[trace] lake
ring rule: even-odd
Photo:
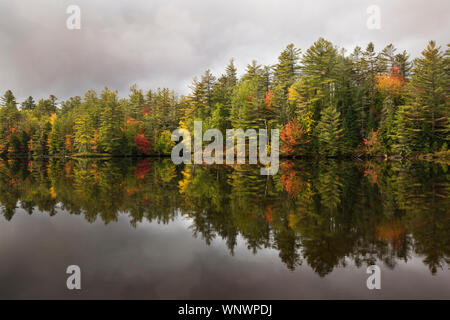
[[[448,164],[421,162],[308,160],[282,160],[277,176],[261,176],[258,166],[249,165],[219,166],[183,165],[175,166],[170,159],[91,159],[34,161],[0,160],[0,299],[51,298],[76,299],[82,298],[199,299],[307,299],[450,298],[450,174]],[[81,290],[67,290],[66,267],[77,264],[81,270]],[[376,264],[381,268],[381,290],[369,290],[366,285],[368,266]]]

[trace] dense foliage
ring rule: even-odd
[[[285,155],[318,155],[332,157],[351,155],[361,156],[434,154],[448,156],[450,125],[449,91],[450,87],[450,48],[443,52],[432,40],[419,58],[411,62],[406,52],[398,53],[392,44],[377,53],[372,43],[364,50],[357,46],[349,55],[321,37],[303,54],[290,43],[280,55],[277,64],[263,67],[253,60],[239,79],[232,59],[222,75],[217,78],[208,70],[199,78],[194,78],[190,95],[178,97],[169,89],[150,90],[145,93],[133,85],[127,98],[119,98],[116,92],[106,88],[99,95],[91,89],[82,97],[76,96],[60,102],[53,95],[36,103],[31,96],[19,105],[11,91],[7,91],[2,98],[0,112],[0,154],[14,156],[21,155],[36,156],[59,155],[132,155],[169,154],[173,144],[170,139],[170,132],[178,127],[193,129],[193,121],[203,120],[203,129],[216,128],[223,130],[230,128],[281,129],[282,150]]]

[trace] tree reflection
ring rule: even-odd
[[[419,255],[432,274],[448,267],[450,254],[450,175],[447,164],[386,162],[304,161],[282,161],[278,176],[260,176],[258,167],[247,165],[225,166],[175,165],[169,160],[129,159],[104,160],[83,159],[22,162],[18,160],[0,160],[0,211],[9,222],[20,208],[31,215],[37,210],[51,215],[67,213],[81,215],[90,223],[99,219],[106,224],[118,220],[119,215],[127,215],[133,228],[145,221],[163,223],[169,223],[181,215],[190,220],[193,235],[200,237],[208,244],[218,237],[224,240],[233,255],[238,237],[244,239],[249,250],[255,253],[264,248],[271,248],[278,251],[280,259],[291,271],[307,263],[319,276],[325,276],[339,266],[344,267],[350,261],[359,267],[381,261],[389,268],[394,268],[399,260],[408,262],[412,255]]]

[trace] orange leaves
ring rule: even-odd
[[[282,164],[281,168],[282,170],[281,181],[283,188],[291,197],[295,199],[304,187],[304,183],[302,179],[298,175],[297,177],[294,168],[294,164],[290,161]]]
[[[376,88],[381,91],[391,95],[398,95],[403,88],[405,83],[405,79],[400,75],[400,66],[393,66],[390,71],[388,75],[387,74],[381,75],[376,76]]]
[[[268,206],[267,206],[265,214],[265,218],[268,223],[270,224],[273,220],[273,214],[272,209]]]
[[[94,133],[93,137],[90,142],[91,146],[92,151],[93,150],[97,150],[98,144],[100,140],[99,138],[98,131],[97,129]]]
[[[281,138],[282,142],[281,150],[283,154],[292,155],[300,145],[310,142],[310,139],[306,139],[307,132],[304,128],[298,121],[296,118],[293,118],[284,126],[281,132]]]
[[[126,121],[127,124],[134,124],[138,125],[140,122],[137,120],[131,117],[128,117]]]
[[[294,133],[297,129],[296,121],[290,120],[283,128],[281,134],[281,139],[283,143],[281,149],[282,153],[288,154],[289,155],[293,153],[294,151],[294,146],[295,142]]]
[[[403,240],[407,232],[406,228],[400,220],[396,220],[394,221],[390,221],[389,223],[385,223],[381,225],[377,226],[376,230],[377,238],[381,240],[388,241],[391,243],[394,248],[400,248],[402,244],[402,240]]]
[[[269,87],[268,93],[267,91],[264,101],[264,104],[265,102],[267,108],[271,107],[272,106],[272,102],[274,95]]]
[[[71,150],[71,135],[65,135],[65,149],[69,151]]]
[[[68,179],[71,175],[72,168],[71,163],[69,160],[65,165],[64,170],[66,179],[67,177]]]

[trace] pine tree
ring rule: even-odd
[[[259,111],[260,107],[257,94],[258,94],[257,79],[246,80],[235,87],[232,98],[232,109],[230,118],[231,120],[232,127],[241,129],[258,128],[264,127],[264,120],[259,117]]]
[[[313,119],[317,121],[320,117],[322,110],[327,107],[336,102],[336,97],[335,92],[338,73],[337,72],[338,58],[336,50],[330,42],[322,38],[320,38],[306,52],[302,59],[302,75],[305,79],[304,83],[306,87],[304,89],[308,94],[307,103],[310,104],[313,111]]]
[[[21,117],[21,115],[17,108],[17,104],[14,95],[11,90],[7,90],[4,95],[1,99],[0,108],[0,146],[1,150],[0,152],[11,151],[20,149],[19,142],[17,135],[19,132],[19,128]]]
[[[82,153],[86,153],[90,152],[91,148],[91,141],[93,137],[94,132],[89,123],[89,119],[86,114],[82,114],[77,117],[75,121],[74,128],[74,142],[75,148],[78,152]]]
[[[101,107],[99,137],[101,150],[110,154],[120,154],[122,145],[123,144],[121,127],[123,119],[117,99],[117,93],[105,88],[101,95],[100,103]]]
[[[279,115],[281,123],[286,123],[291,116],[293,115],[288,108],[288,88],[296,81],[299,67],[298,62],[300,53],[300,49],[295,48],[294,44],[289,44],[281,53],[278,59],[278,64],[274,65],[273,88],[274,95],[273,104],[279,108],[280,115]]]
[[[405,50],[401,53],[396,55],[395,58],[395,65],[399,66],[400,68],[400,74],[404,79],[408,79],[410,75],[410,73],[412,66],[411,62],[409,60],[409,56]]]
[[[394,142],[392,147],[395,154],[406,156],[413,152],[421,151],[424,152],[429,152],[429,146],[423,134],[423,130],[427,130],[423,127],[424,121],[422,114],[423,110],[417,105],[406,105],[404,106],[399,106],[395,116],[394,127],[395,125],[395,135],[389,136]]]
[[[393,140],[395,137],[395,120],[397,109],[391,96],[387,96],[383,102],[382,117],[380,124],[380,129],[381,141],[383,148],[384,152],[390,152],[393,144]]]
[[[318,143],[319,153],[329,156],[336,156],[341,152],[342,148],[342,134],[340,114],[334,106],[329,106],[324,109],[321,113],[321,118],[316,128],[317,135],[318,139]]]
[[[51,122],[51,130],[49,134],[48,141],[49,154],[54,155],[65,153],[65,149],[64,145],[65,141],[65,136],[62,129],[62,123],[60,119],[54,114],[51,119],[50,124]]]
[[[128,112],[128,116],[138,120],[142,120],[142,109],[144,106],[145,101],[144,100],[144,96],[142,92],[142,90],[138,90],[136,84],[135,84],[130,87],[130,90],[131,94],[129,95]]]
[[[225,77],[227,81],[226,82],[226,87],[228,88],[232,88],[237,82],[237,70],[234,64],[234,59],[231,59],[229,63],[226,68]]]
[[[422,57],[415,59],[414,64],[413,75],[410,82],[411,86],[412,104],[416,105],[421,107],[421,113],[423,117],[424,125],[429,127],[429,130],[425,130],[424,133],[428,133],[428,137],[424,137],[433,148],[434,150],[438,150],[447,137],[446,122],[450,114],[449,110],[448,79],[449,76],[446,70],[444,54],[434,41],[430,41],[426,49],[422,53]]]
[[[21,105],[21,109],[23,110],[27,110],[31,111],[35,109],[36,105],[33,98],[30,95]]]

